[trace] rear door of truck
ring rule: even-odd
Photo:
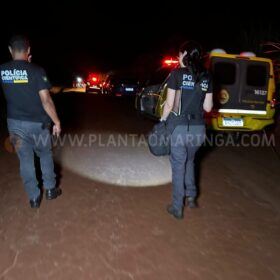
[[[211,69],[213,74],[214,107],[218,112],[223,113],[238,114],[265,115],[266,111],[270,65],[267,62],[251,60],[247,58],[236,58],[214,57],[212,59]]]

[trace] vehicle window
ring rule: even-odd
[[[267,77],[267,73],[265,65],[249,65],[247,68],[247,85],[255,87],[263,87],[266,85]]]
[[[236,68],[235,64],[227,62],[218,62],[214,64],[213,75],[213,79],[214,83],[225,85],[231,85],[235,83],[236,77]]]

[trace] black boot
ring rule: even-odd
[[[168,205],[167,208],[167,212],[172,215],[177,219],[183,219],[183,211],[182,209],[180,210],[175,209],[172,205]]]
[[[47,189],[46,192],[46,198],[47,200],[51,200],[56,198],[62,194],[62,190],[59,188],[54,188],[50,189]]]
[[[41,203],[42,198],[42,194],[41,194],[35,199],[33,199],[29,201],[30,203],[31,208],[39,208]]]
[[[187,206],[190,208],[198,208],[198,205],[195,197],[187,197]]]

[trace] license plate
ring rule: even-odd
[[[223,126],[232,127],[243,127],[244,125],[243,119],[239,118],[223,118]]]
[[[90,88],[97,89],[99,89],[99,87],[94,85],[95,86],[90,86]]]
[[[126,91],[130,91],[131,92],[135,90],[132,88],[125,88]]]

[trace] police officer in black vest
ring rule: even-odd
[[[187,41],[180,46],[179,53],[179,62],[180,66],[172,71],[167,86],[168,88],[166,100],[161,121],[166,121],[169,128],[173,132],[171,138],[171,152],[170,159],[172,170],[172,204],[167,207],[168,213],[179,219],[183,218],[184,201],[186,197],[186,205],[191,208],[197,207],[197,188],[195,183],[194,170],[194,160],[196,152],[205,140],[205,136],[204,111],[210,112],[213,105],[212,82],[208,73],[203,69],[202,56],[202,49],[199,43],[192,41]]]
[[[61,194],[61,189],[56,188],[56,180],[54,170],[54,165],[52,156],[50,131],[51,123],[53,121],[52,133],[58,137],[61,131],[60,121],[57,115],[56,110],[49,92],[51,86],[45,73],[44,69],[32,63],[30,59],[30,45],[28,40],[25,36],[19,35],[15,35],[10,39],[9,46],[9,50],[12,56],[13,60],[7,63],[0,65],[0,71],[1,75],[0,80],[7,103],[7,123],[11,141],[14,145],[20,162],[20,173],[27,193],[30,201],[31,208],[39,208],[42,197],[36,177],[34,162],[34,151],[40,159],[40,163],[45,191],[46,191],[46,199],[54,199]]]

